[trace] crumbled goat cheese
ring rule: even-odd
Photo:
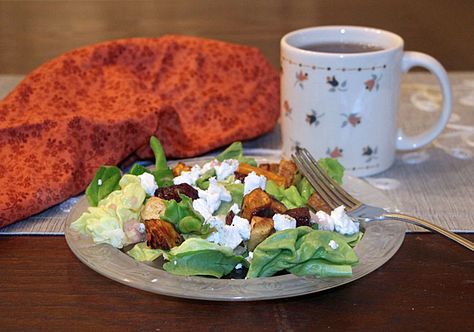
[[[103,182],[102,179],[98,179],[97,182],[98,186],[101,186]]]
[[[350,235],[359,232],[359,223],[354,222],[353,219],[348,216],[345,212],[345,206],[339,206],[331,212],[331,217],[334,221],[334,227],[335,231],[346,235]]]
[[[248,256],[245,258],[249,263],[252,261],[253,257],[253,252],[249,251],[251,252],[248,252]]]
[[[196,211],[206,220],[208,220],[212,215],[213,211],[211,211],[208,205],[206,200],[202,198],[197,198],[199,199],[196,199],[192,202],[193,208]]]
[[[244,218],[238,216],[234,216],[232,222],[230,226],[238,229],[240,235],[243,241],[244,240],[249,240],[250,236],[250,224],[248,220]]]
[[[274,225],[274,230],[279,231],[287,229],[292,229],[296,228],[296,219],[288,215],[280,214],[275,214],[272,219],[273,219]]]
[[[244,180],[244,195],[248,194],[255,189],[260,188],[264,190],[266,185],[266,177],[262,175],[258,175],[253,171],[247,175]]]
[[[320,230],[335,231],[342,234],[346,235],[350,235],[359,232],[359,223],[355,222],[345,213],[344,206],[339,206],[331,212],[331,216],[322,211],[318,211],[315,215],[312,214],[311,222],[318,224]]]
[[[237,160],[233,159],[228,159],[230,160],[225,160],[218,165],[215,165],[214,168],[216,172],[216,176],[218,181],[222,181],[226,179],[228,177],[234,174],[234,172],[238,169],[239,163]]]
[[[339,246],[334,240],[330,240],[330,243],[329,241],[328,246],[332,248],[334,250],[336,250]]]
[[[140,175],[139,176],[141,185],[144,190],[149,196],[153,196],[156,190],[157,188],[158,190],[158,185],[156,184],[154,176],[151,174],[146,172]]]
[[[240,211],[240,209],[237,203],[235,203],[230,207],[230,211],[232,211],[236,216]]]
[[[200,176],[202,174],[202,170],[200,166],[198,165],[194,165],[191,169],[190,171],[184,171],[178,176],[173,178],[173,183],[176,185],[185,183],[193,186],[195,185],[197,180]]]
[[[217,182],[216,178],[209,178],[209,186],[207,190],[198,189],[198,194],[200,198],[205,200],[209,210],[212,214],[220,207],[221,201],[230,202],[232,199],[230,192],[222,185]]]

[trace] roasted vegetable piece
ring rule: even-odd
[[[261,189],[257,188],[252,191],[248,194],[244,196],[242,206],[241,216],[249,221],[255,215],[262,211],[270,208],[272,201],[271,196]]]
[[[250,229],[250,238],[247,245],[249,251],[253,251],[258,244],[264,240],[274,232],[274,223],[272,218],[268,218],[264,217],[255,216],[251,218]]]
[[[298,170],[296,165],[293,161],[289,160],[286,160],[282,159],[279,164],[278,175],[282,176],[285,180],[285,182],[284,187],[287,188],[293,184],[295,176]]]
[[[327,203],[315,192],[308,198],[307,204],[317,212],[318,211],[323,211],[327,213],[331,213],[331,209]]]
[[[155,192],[155,196],[167,200],[175,200],[178,202],[182,201],[179,195],[180,193],[189,197],[193,200],[198,198],[198,191],[190,185],[186,183],[183,183],[178,185],[173,185],[166,187],[162,187],[158,188]]]
[[[310,226],[310,220],[311,218],[309,208],[305,207],[298,207],[300,208],[289,209],[284,213],[292,217],[296,220],[296,225],[297,227],[302,226]]]
[[[259,164],[258,167],[263,169],[267,171],[273,172],[274,173],[278,173],[278,172],[280,165],[277,163],[261,163],[263,164]]]
[[[237,172],[240,173],[247,175],[251,173],[251,172],[255,172],[257,175],[261,175],[265,176],[268,180],[272,180],[280,186],[284,186],[286,181],[285,178],[277,174],[258,167],[252,166],[248,164],[244,163],[240,163]]]
[[[172,224],[160,219],[154,219],[145,221],[145,225],[147,242],[147,246],[153,249],[157,249],[168,250],[176,246],[180,245],[183,241],[182,236],[177,232]]]
[[[166,207],[161,198],[155,197],[150,197],[146,202],[142,209],[140,213],[142,220],[160,219],[160,215],[165,211]]]
[[[191,167],[182,162],[178,162],[172,169],[173,175],[175,177],[179,176],[184,171],[191,171]]]
[[[286,206],[275,198],[271,197],[271,200],[270,209],[272,212],[272,216],[276,213],[281,214],[285,213],[287,210]]]

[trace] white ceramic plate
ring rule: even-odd
[[[126,285],[151,292],[175,297],[222,301],[243,301],[273,299],[297,296],[321,291],[339,286],[356,280],[379,268],[395,254],[404,240],[405,230],[405,224],[393,221],[375,222],[367,225],[364,236],[355,249],[360,262],[353,269],[353,275],[349,278],[331,278],[297,277],[290,274],[272,277],[252,279],[217,279],[201,277],[188,277],[172,275],[159,268],[159,264],[150,265],[136,261],[120,250],[106,244],[94,244],[90,237],[81,235],[70,228],[70,224],[86,211],[88,206],[87,200],[83,197],[76,205],[66,220],[65,238],[70,248],[81,261],[95,271],[111,279]],[[389,207],[390,203],[382,193],[364,181],[356,178],[345,177],[345,187],[359,199],[364,202],[384,207]],[[256,156],[257,162],[269,162],[278,160],[273,156]],[[184,160],[188,164],[193,164],[209,160],[209,157]]]

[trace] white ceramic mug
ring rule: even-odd
[[[403,52],[404,43],[402,38],[394,33],[372,28],[348,26],[327,26],[302,29],[286,34],[281,41],[281,93],[283,154],[288,156],[298,147],[306,147],[316,158],[329,157],[338,158],[349,174],[356,176],[366,176],[381,172],[389,168],[394,161],[396,150],[412,150],[428,144],[441,133],[448,121],[451,111],[451,90],[446,72],[439,62],[430,56],[419,52]],[[438,122],[428,131],[412,137],[405,135],[397,125],[397,116],[399,107],[401,74],[416,66],[424,67],[433,73],[438,79],[443,95],[442,111]],[[320,44],[316,49],[327,43],[343,45],[350,44],[368,48],[355,53],[332,52],[325,50],[307,50],[311,44]]]

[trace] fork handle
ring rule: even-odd
[[[382,219],[390,219],[409,223],[418,226],[422,227],[426,229],[440,234],[444,236],[473,251],[474,251],[474,243],[458,235],[439,226],[425,220],[415,217],[403,214],[394,213],[392,214],[384,214]]]

